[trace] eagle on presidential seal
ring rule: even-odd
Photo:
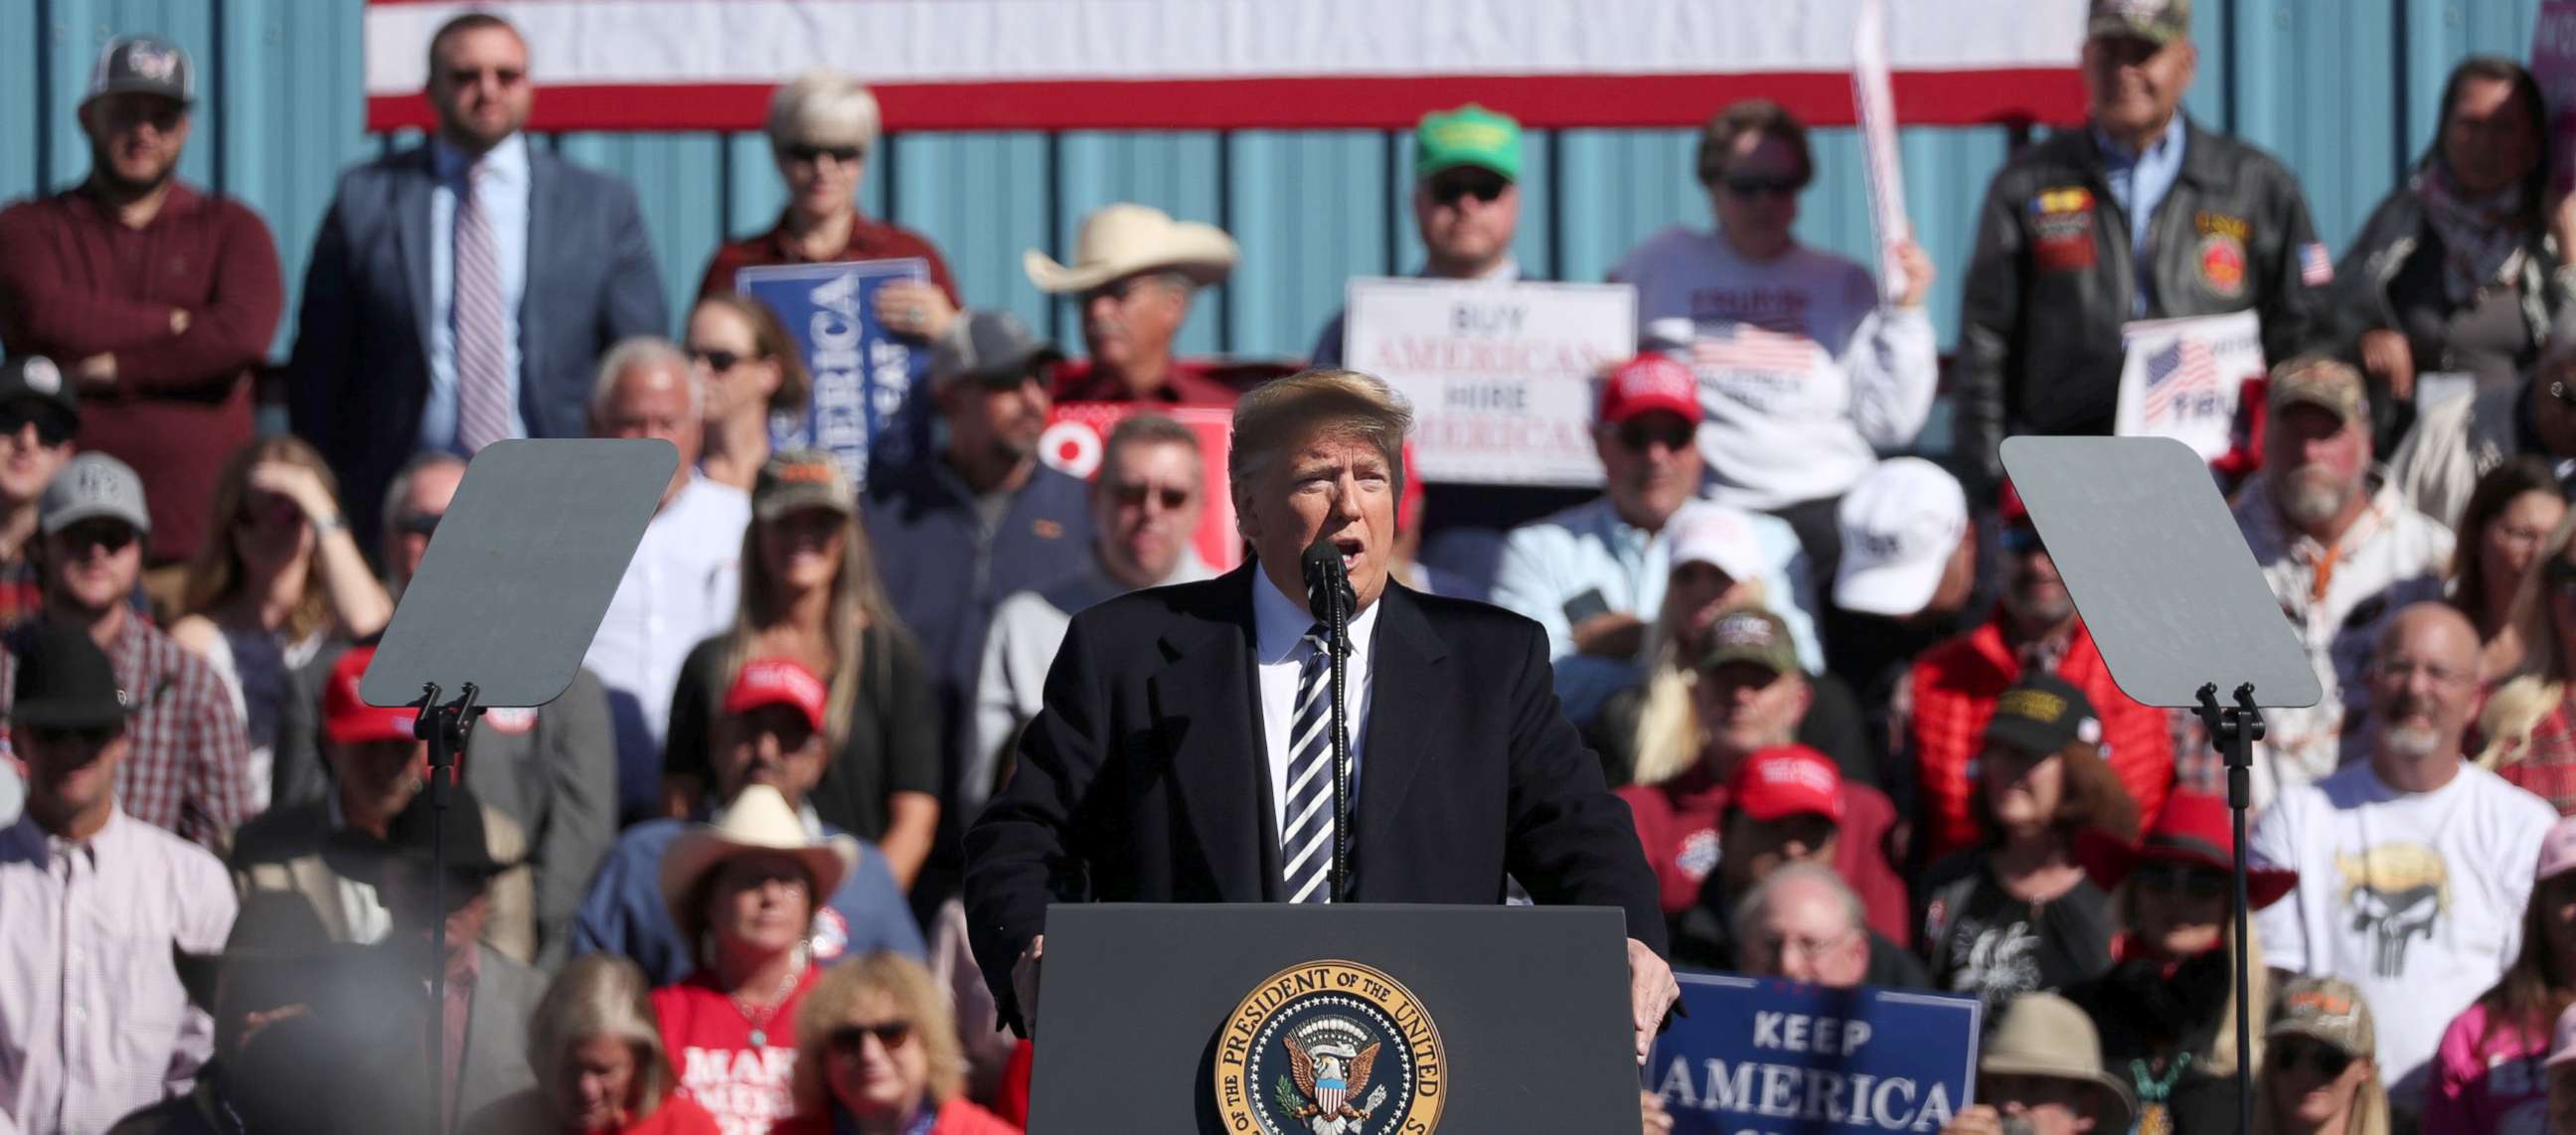
[[[1274,1102],[1289,1119],[1314,1135],[1354,1135],[1365,1127],[1372,1114],[1384,1104],[1388,1090],[1383,1084],[1370,1091],[1370,1076],[1382,1046],[1366,1026],[1349,1019],[1327,1015],[1297,1027],[1284,1044],[1291,1061],[1290,1074],[1274,1081]],[[1355,1103],[1367,1091],[1365,1102]]]

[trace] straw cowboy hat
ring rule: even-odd
[[[756,784],[744,787],[718,823],[695,825],[672,841],[663,858],[659,884],[676,923],[689,925],[681,910],[705,874],[727,859],[745,855],[780,855],[799,861],[813,881],[811,903],[819,909],[858,862],[859,844],[851,836],[837,835],[818,840],[810,836],[797,812],[773,786]]]
[[[1138,204],[1118,203],[1097,209],[1084,218],[1077,237],[1074,263],[1067,267],[1034,248],[1023,253],[1026,276],[1041,291],[1057,294],[1084,292],[1117,279],[1142,272],[1168,270],[1184,272],[1204,285],[1222,282],[1238,260],[1237,244],[1223,230],[1208,224],[1175,220],[1161,210]]]
[[[2135,1112],[2130,1087],[2102,1070],[2098,1033],[2085,1013],[2071,1002],[2050,993],[2028,993],[2015,997],[2004,1009],[1984,1045],[1979,1061],[1979,1076],[2005,1075],[2054,1078],[2095,1090],[2096,1131],[2127,1131]]]

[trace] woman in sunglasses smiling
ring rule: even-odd
[[[898,955],[880,952],[853,959],[827,973],[806,996],[799,1014],[794,1087],[798,1116],[773,1128],[774,1135],[1019,1135],[1019,1130],[963,1097],[964,1063],[946,995],[926,966]]]
[[[1909,238],[1888,250],[1906,277],[1901,292],[1886,296],[1865,266],[1798,243],[1792,229],[1815,168],[1804,125],[1775,102],[1748,99],[1712,116],[1700,135],[1696,169],[1714,207],[1714,231],[1672,228],[1647,239],[1610,272],[1610,279],[1637,287],[1642,344],[1683,357],[1696,369],[1707,414],[1697,438],[1713,478],[1712,497],[1735,507],[1778,513],[1797,527],[1822,593],[1834,579],[1839,547],[1834,503],[1877,463],[1876,450],[1906,446],[1924,425],[1936,389],[1938,365],[1934,327],[1923,306],[1934,276],[1932,262]]]
[[[2332,977],[2304,977],[2289,982],[2265,1036],[2267,1048],[2255,1086],[2255,1135],[2390,1135],[2393,1120],[2386,1090],[2376,1075],[2375,1024],[2370,1008],[2353,986]]]
[[[2112,892],[2114,917],[2125,929],[2112,942],[2112,969],[2065,992],[2098,1026],[2105,1070],[2133,1086],[2143,1129],[2181,1134],[2234,1132],[2238,1115],[2233,1079],[2240,1057],[2235,1044],[2231,895],[2233,848],[2232,820],[2222,798],[2196,792],[2177,792],[2168,798],[2143,838],[2133,845],[2094,832],[2078,837],[2076,854],[2097,886]],[[2296,887],[2296,872],[2257,868],[2248,875],[2249,905],[2258,910],[2279,900]],[[2258,1017],[2268,1002],[2267,972],[2258,949],[2249,952],[2249,999]]]

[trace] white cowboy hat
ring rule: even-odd
[[[756,784],[745,787],[715,824],[696,824],[675,839],[664,852],[659,884],[676,923],[689,924],[681,909],[706,873],[727,859],[745,855],[780,855],[799,861],[813,881],[812,906],[823,907],[858,860],[860,846],[854,838],[840,834],[819,840],[810,836],[796,811],[773,786]]]
[[[2097,1032],[2083,1010],[2063,998],[2042,992],[2016,996],[2004,1009],[1984,1045],[1979,1061],[1979,1075],[2018,1075],[2060,1079],[2091,1089],[2096,1098],[2097,1130],[2124,1131],[2129,1127],[2135,1108],[2130,1086],[2103,1071]]]
[[[1077,236],[1074,265],[1063,265],[1035,248],[1024,252],[1024,268],[1031,283],[1043,292],[1058,294],[1087,291],[1122,277],[1153,270],[1182,271],[1203,284],[1220,283],[1239,259],[1236,243],[1220,228],[1199,222],[1177,221],[1157,208],[1122,202],[1097,209],[1084,218]]]

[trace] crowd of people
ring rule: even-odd
[[[1195,298],[1237,263],[1224,231],[1128,203],[1086,217],[1068,264],[1030,251],[1029,281],[1081,305],[1081,359],[963,294],[928,239],[857,211],[854,188],[881,134],[876,100],[853,78],[815,72],[778,88],[765,129],[788,200],[771,229],[722,245],[675,323],[631,186],[530,144],[528,44],[510,23],[475,12],[427,43],[433,135],[345,173],[310,252],[285,386],[290,433],[257,436],[251,392],[283,310],[278,248],[255,212],[174,178],[196,105],[193,62],[149,35],[111,42],[77,111],[94,159],[81,185],[0,211],[0,821],[0,1132],[456,1131],[987,1133],[1025,1125],[1032,1050],[1008,1028],[1017,998],[974,954],[961,893],[970,826],[1008,782],[1074,615],[1127,592],[1216,577],[1195,536],[1222,496],[1198,434],[1162,410],[1235,405],[1244,377],[1172,346]],[[1610,273],[1637,290],[1640,354],[1599,377],[1597,492],[1400,482],[1393,576],[1413,591],[1492,602],[1543,629],[1558,703],[1627,805],[1678,966],[1972,995],[1988,1007],[1981,1082],[1951,1132],[2232,1131],[2237,1068],[2253,1070],[2260,1132],[2502,1134],[2576,1123],[2576,511],[2576,207],[2548,191],[2549,134],[2538,84],[2511,60],[2470,58],[2451,74],[2433,146],[2336,260],[2285,167],[2179,110],[2197,65],[2183,0],[2095,0],[2082,53],[2088,120],[2011,156],[1980,209],[1950,387],[1961,430],[1951,461],[1908,457],[1944,381],[1926,296],[1941,268],[1909,241],[1890,250],[1902,288],[1793,236],[1815,165],[1803,123],[1764,100],[1719,108],[1697,144],[1711,217],[1651,236]],[[2254,311],[2270,373],[2244,387],[2237,447],[2212,469],[2327,698],[2274,716],[2254,755],[2252,1047],[2237,1049],[2223,773],[2196,721],[2123,695],[1995,455],[2003,435],[2111,433],[2127,322]],[[681,458],[572,687],[542,709],[486,711],[445,787],[444,844],[412,712],[367,706],[358,685],[475,452],[496,440],[662,438]],[[775,312],[732,289],[743,267],[904,258],[926,272],[876,292],[874,321],[929,355],[920,436],[858,469],[819,449],[773,447],[770,416],[804,407],[815,380]],[[1421,120],[1411,201],[1430,279],[1514,282],[1522,138],[1511,117],[1473,104]],[[1039,460],[1054,406],[1126,403],[1088,483]],[[1340,314],[1313,349],[1319,369],[1342,359]],[[1640,1100],[1648,1132],[1672,1122],[1650,1080]]]

